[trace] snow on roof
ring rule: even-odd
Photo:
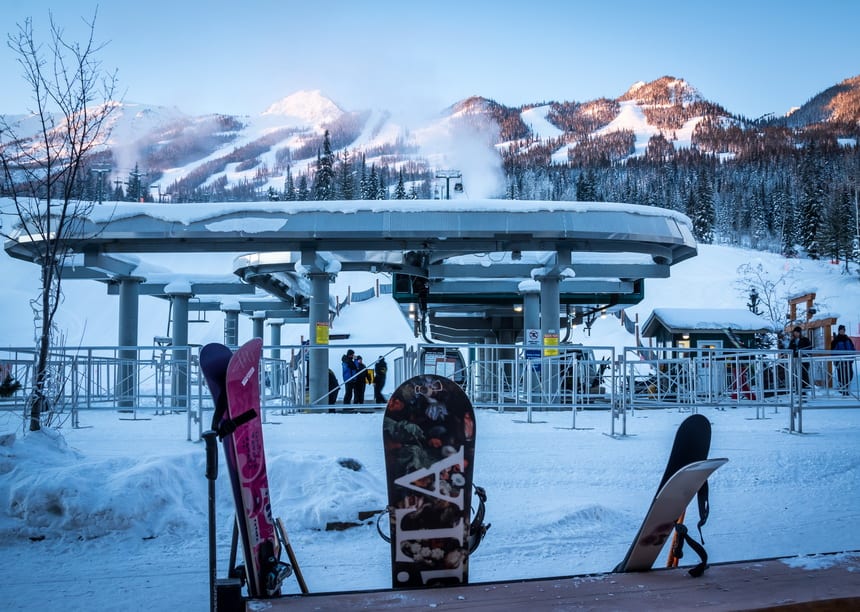
[[[773,324],[768,320],[745,309],[715,308],[698,309],[694,308],[655,308],[645,325],[646,332],[656,319],[667,329],[672,332],[684,330],[719,330],[730,329],[734,331],[747,331],[752,332],[769,331],[773,329]]]
[[[351,214],[362,211],[377,212],[440,212],[449,213],[472,212],[521,213],[548,212],[624,212],[645,216],[672,218],[685,225],[690,223],[689,218],[681,213],[665,208],[613,202],[565,202],[487,199],[466,200],[352,200],[342,201],[207,203],[167,204],[116,202],[107,202],[88,211],[87,217],[94,222],[108,222],[140,216],[146,216],[168,222],[176,222],[185,225],[204,220],[211,231],[229,231],[237,228],[254,232],[271,230],[271,218],[267,214],[288,214],[315,212]],[[224,217],[237,212],[243,215],[240,220],[224,223]],[[0,198],[0,208],[12,203]]]

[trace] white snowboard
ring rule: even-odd
[[[620,572],[646,571],[651,569],[666,541],[672,533],[676,522],[701,487],[713,472],[729,460],[725,458],[714,458],[688,464],[673,475],[658,492],[651,505],[644,521],[625,558],[615,571]]]

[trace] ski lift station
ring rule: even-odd
[[[70,252],[63,278],[104,281],[119,300],[118,347],[138,347],[138,296],[155,295],[171,300],[173,335],[162,343],[175,349],[188,344],[188,323],[208,310],[225,312],[225,343],[234,346],[245,340],[237,337],[239,314],[253,318],[255,335],[261,336],[265,320],[307,321],[310,345],[307,381],[312,399],[328,394],[328,330],[330,311],[329,285],[341,271],[390,272],[394,298],[426,342],[523,344],[527,330],[532,344],[555,346],[568,322],[641,301],[646,278],[668,278],[671,266],[696,255],[697,249],[688,217],[662,208],[610,203],[443,199],[431,200],[169,204],[107,203],[94,207],[66,242]],[[150,253],[238,253],[233,268],[222,277],[192,276],[168,279],[141,273],[139,263]],[[42,251],[38,235],[21,229],[4,246],[10,256],[36,263]],[[447,190],[462,184],[459,173],[443,173],[440,184]]]

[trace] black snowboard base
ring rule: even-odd
[[[451,380],[437,375],[421,375],[405,382],[389,397],[383,421],[383,437],[388,488],[389,524],[393,588],[405,588],[468,583],[473,462],[475,447],[475,420],[472,405],[460,386]]]

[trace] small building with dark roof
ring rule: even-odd
[[[642,329],[642,337],[653,338],[654,345],[661,347],[696,348],[755,348],[755,336],[775,331],[770,321],[745,309],[711,308],[707,309],[691,308],[655,308]]]

